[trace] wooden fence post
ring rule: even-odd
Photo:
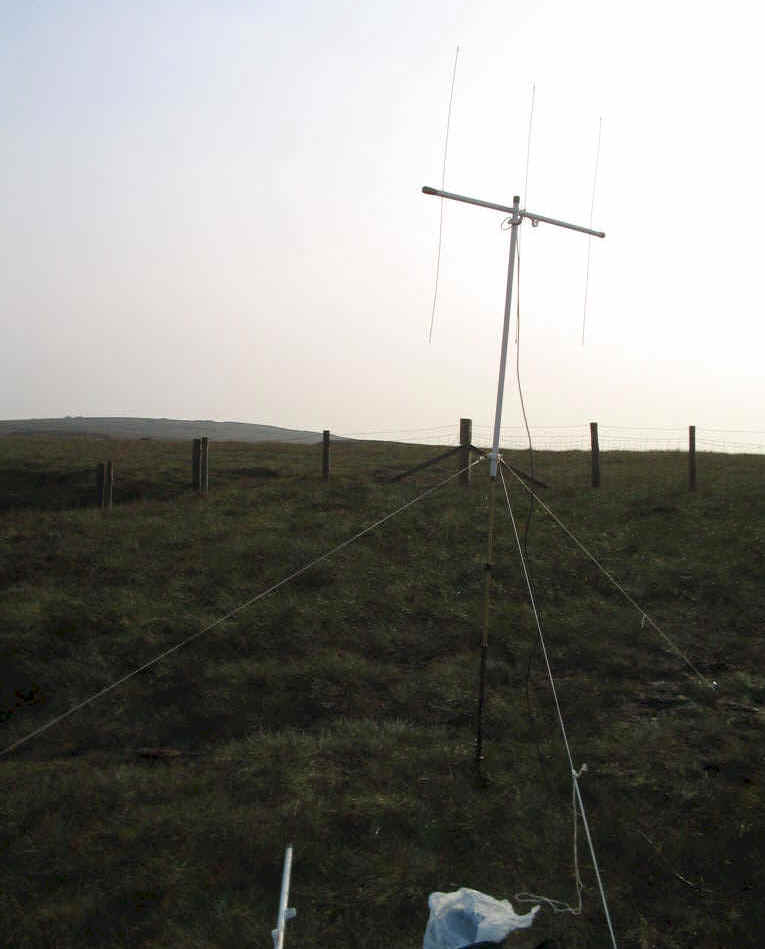
[[[328,480],[330,472],[330,430],[323,430],[323,445],[322,468],[322,476],[324,480]]]
[[[208,495],[208,476],[209,460],[208,437],[204,436],[200,440],[200,494],[205,497]]]
[[[105,467],[104,463],[98,463],[96,470],[97,504],[99,508],[104,508],[105,484]]]
[[[113,463],[110,459],[106,464],[104,482],[104,508],[108,510],[112,509],[113,495],[114,469]]]
[[[689,491],[696,491],[696,443],[695,434],[696,436],[695,424],[689,427]]]
[[[192,488],[197,493],[200,489],[200,480],[201,447],[201,442],[199,438],[193,439],[192,454]]]
[[[598,422],[591,422],[590,425],[592,463],[592,487],[596,488],[600,486],[599,442],[598,441]]]
[[[468,485],[471,483],[471,477],[472,469],[470,468],[471,454],[470,447],[472,443],[472,420],[469,418],[460,418],[460,442],[461,450],[459,454],[458,468],[461,472],[459,479],[461,484]]]

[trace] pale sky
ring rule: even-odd
[[[424,183],[439,188],[454,50],[460,44],[445,188],[502,204],[527,190],[529,210],[588,225],[600,118],[602,135],[593,224],[608,236],[592,242],[586,340],[581,346],[587,237],[525,222],[521,240],[521,369],[531,429],[601,425],[758,432],[765,442],[760,214],[764,201],[761,39],[764,18],[756,4],[593,0],[344,3],[140,0],[132,2],[0,2],[1,315],[0,414],[5,419],[69,415],[209,418],[349,433],[455,427],[461,415],[488,429],[494,410],[509,239],[500,213],[454,204],[446,206],[437,313],[432,343],[426,342],[434,287],[440,201],[420,193]],[[510,429],[521,424],[511,346],[503,423]],[[536,86],[528,181],[525,176],[532,83]]]

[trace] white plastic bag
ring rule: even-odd
[[[515,913],[508,900],[500,901],[478,891],[464,887],[452,893],[433,892],[429,897],[430,915],[424,936],[423,949],[463,949],[479,942],[501,942],[512,931],[531,927],[540,906],[533,907],[530,912],[522,916]]]

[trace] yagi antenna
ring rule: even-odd
[[[606,233],[553,218],[520,208],[520,196],[514,196],[512,207],[444,191],[425,186],[421,190],[426,194],[470,204],[509,214],[511,230],[508,271],[495,417],[492,448],[489,454],[490,470],[488,547],[485,587],[477,724],[475,760],[477,774],[481,778],[482,744],[482,726],[485,690],[485,677],[488,640],[489,597],[494,543],[495,499],[498,464],[500,460],[499,446],[506,367],[508,336],[511,311],[514,272],[518,233],[518,229],[524,218],[528,218],[535,227],[541,222],[601,238],[605,238]]]
[[[604,232],[556,219],[520,208],[520,196],[514,196],[512,207],[423,186],[423,193],[474,205],[510,214],[511,236],[502,343],[501,350],[496,410],[492,450],[490,454],[490,477],[496,482],[502,406],[506,364],[508,333],[511,309],[514,270],[518,228],[524,218],[528,218],[535,227],[541,222],[602,238],[606,236]]]

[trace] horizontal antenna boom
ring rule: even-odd
[[[422,190],[425,194],[442,197],[499,211],[512,215],[514,211],[512,206],[507,206],[432,188],[425,185]],[[521,219],[525,217],[531,220],[533,225],[542,222],[569,229],[600,238],[604,238],[606,233],[544,216],[530,211],[522,210],[519,213]]]

